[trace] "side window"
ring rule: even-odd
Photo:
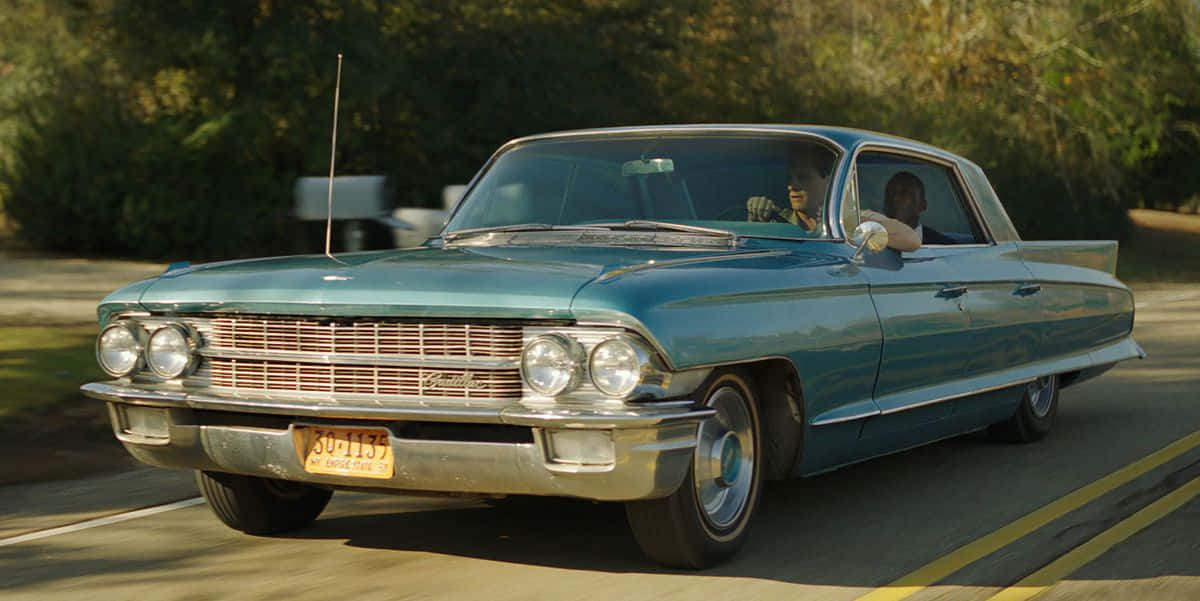
[[[856,165],[860,206],[902,221],[913,227],[920,226],[923,245],[985,243],[986,239],[975,217],[967,208],[966,199],[951,169],[937,163],[884,152],[869,151],[860,153]]]

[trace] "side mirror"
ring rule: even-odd
[[[849,241],[856,250],[852,260],[860,260],[864,250],[873,253],[877,253],[885,249],[888,243],[888,233],[882,224],[872,221],[864,221],[859,224],[851,236]]]

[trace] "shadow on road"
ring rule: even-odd
[[[993,491],[1025,487],[1031,478],[1018,467],[1032,464],[1029,457],[1048,450],[993,443],[978,435],[969,435],[813,478],[769,483],[749,543],[733,561],[708,571],[690,572],[658,568],[642,557],[628,529],[622,505],[546,498],[508,498],[491,507],[348,516],[323,519],[288,538],[345,540],[349,546],[385,550],[422,552],[518,564],[613,573],[679,574],[766,579],[798,584],[875,587],[914,568],[913,557],[931,560],[1001,526],[1032,508],[1026,504],[1007,502]],[[1036,532],[1021,543],[1030,546],[1015,558],[1004,554],[948,578],[944,583],[971,586],[1004,586],[1027,573],[1095,535],[1194,475],[1187,466],[1163,475],[1164,481],[1145,484],[1155,490],[1129,492]],[[1112,580],[1166,576],[1200,576],[1200,565],[1182,569],[1165,565],[1160,571],[1138,564],[1105,575]],[[978,499],[992,497],[991,505]]]
[[[1200,384],[1194,331],[1196,301],[1159,305],[1140,314],[1135,334],[1146,344],[1150,359],[1127,362],[1100,378],[1064,390],[1055,430],[1049,438],[1033,445],[997,444],[979,434],[967,435],[815,477],[769,484],[746,548],[730,563],[698,574],[705,576],[757,578],[797,583],[866,587],[881,585],[985,535],[1194,431],[1200,423],[1194,392]],[[603,572],[672,573],[644,561],[628,530],[621,505],[531,498],[500,502],[494,507],[328,518],[297,534],[296,538],[344,539],[349,546],[402,551],[416,551],[521,564]],[[1195,450],[1066,515],[947,578],[943,583],[971,586],[1007,586],[1095,536],[1200,474],[1200,450]],[[1200,577],[1200,562],[1188,561],[1190,542],[1162,552],[1184,557],[1154,557],[1155,544],[1137,543],[1138,537],[1161,537],[1172,528],[1200,532],[1200,499],[1130,539],[1130,545],[1151,548],[1145,557],[1110,565],[1093,579],[1118,580],[1173,576]]]

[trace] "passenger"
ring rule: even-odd
[[[909,171],[901,171],[890,178],[885,187],[884,206],[887,215],[903,223],[913,230],[921,244],[944,245],[957,243],[954,239],[920,223],[920,214],[926,210],[927,203],[923,184],[919,177]]]
[[[792,156],[789,166],[787,187],[789,206],[781,207],[767,196],[752,196],[746,202],[747,220],[755,222],[783,221],[802,228],[806,233],[815,234],[822,230],[821,210],[823,206],[829,167],[820,163],[827,163],[805,153],[797,153]]]

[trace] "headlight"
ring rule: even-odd
[[[195,343],[182,326],[172,324],[160,328],[151,335],[147,344],[146,357],[147,364],[154,374],[165,379],[172,379],[184,374],[192,365],[194,359]]]
[[[557,395],[577,385],[578,375],[583,352],[577,343],[561,335],[546,335],[536,338],[526,346],[522,354],[521,367],[521,375],[526,384],[538,393],[549,396]]]
[[[640,353],[629,341],[621,338],[613,338],[600,343],[592,350],[589,367],[592,381],[598,390],[609,396],[622,397],[632,392],[641,380],[642,367],[647,361],[644,353]]]
[[[109,325],[103,329],[98,338],[96,352],[99,365],[107,373],[115,377],[121,377],[129,374],[139,368],[142,358],[142,340],[143,332],[139,326],[130,322],[117,322]]]

